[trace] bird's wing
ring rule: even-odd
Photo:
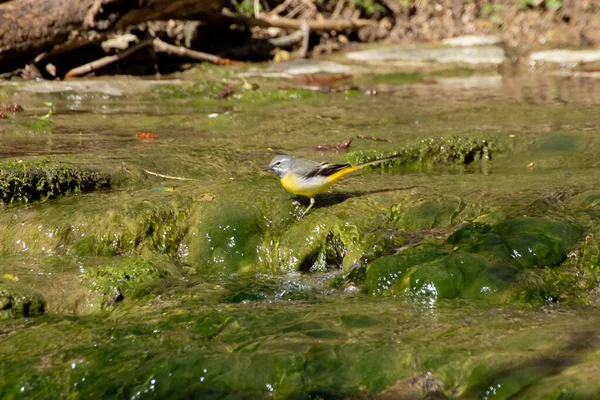
[[[325,177],[330,176],[341,170],[352,166],[349,164],[339,164],[321,163],[317,163],[310,168],[308,168],[300,174],[304,179],[320,176]]]

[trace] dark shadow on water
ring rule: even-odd
[[[348,199],[355,198],[375,194],[409,190],[420,186],[409,186],[407,187],[403,187],[380,189],[360,191],[334,192],[320,194],[315,197],[316,202],[314,208],[328,207],[342,203]],[[296,200],[307,207],[310,202],[308,198],[303,196],[296,196]]]

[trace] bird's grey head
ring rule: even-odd
[[[266,172],[268,170],[275,172],[281,179],[291,169],[294,158],[288,155],[280,155],[273,158],[270,163],[268,168],[265,168]]]

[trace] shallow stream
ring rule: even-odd
[[[600,317],[596,284],[598,274],[600,203],[598,177],[600,81],[592,75],[558,75],[550,71],[451,70],[386,74],[360,74],[316,92],[305,78],[266,78],[243,69],[204,67],[161,82],[134,78],[97,79],[44,84],[22,83],[0,87],[0,105],[20,104],[25,109],[0,120],[0,152],[5,172],[29,164],[43,170],[48,163],[90,169],[110,178],[110,187],[25,203],[16,200],[0,209],[0,398],[226,398],[230,399],[441,398],[597,398],[600,394]],[[297,219],[305,207],[285,192],[274,175],[261,171],[273,156],[282,153],[319,160],[354,163],[401,152],[397,161],[350,176],[317,199],[316,207],[302,220]],[[325,149],[349,139],[349,148]],[[163,179],[145,171],[192,180]]]

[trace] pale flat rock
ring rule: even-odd
[[[411,64],[418,63],[437,63],[474,64],[492,64],[496,65],[501,63],[505,60],[504,50],[497,46],[488,45],[484,46],[447,48],[435,48],[424,46],[390,46],[369,50],[348,53],[346,57],[351,60],[372,63],[385,63],[392,62],[400,64],[405,63]]]
[[[330,61],[300,60],[295,60],[293,61],[289,61],[276,64],[269,68],[269,72],[273,72],[275,71],[292,75],[327,73],[335,74],[348,73],[353,69],[350,66]]]
[[[116,78],[111,80],[101,79],[77,79],[61,81],[51,81],[47,80],[14,82],[8,82],[4,85],[10,85],[23,92],[40,93],[49,93],[72,92],[80,94],[87,93],[98,93],[113,96],[121,96],[127,94],[138,93],[142,93],[150,90],[154,87],[169,84],[181,84],[182,80],[145,80],[129,78],[125,79],[120,79]]]
[[[437,81],[440,86],[457,88],[458,90],[492,88],[501,89],[503,84],[502,76],[498,75],[480,76],[475,75],[470,77],[462,78],[464,77],[456,77],[438,78]]]
[[[600,61],[600,50],[551,50],[547,51],[534,52],[530,56],[530,61],[537,63],[540,62],[566,64],[574,64],[594,62]]]
[[[501,37],[490,35],[466,35],[446,39],[442,40],[443,44],[454,47],[468,47],[500,44],[502,41]]]

